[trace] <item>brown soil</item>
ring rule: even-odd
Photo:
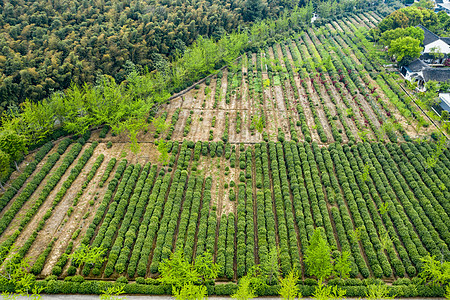
[[[2,218],[4,214],[8,211],[12,204],[25,188],[27,185],[34,177],[40,170],[47,160],[48,156],[56,152],[58,147],[56,143],[53,148],[49,152],[45,158],[38,164],[36,168],[32,173],[27,179],[23,185],[12,199],[8,203],[3,209],[0,213],[0,218]],[[12,173],[8,183],[12,183],[22,172],[27,165],[34,160],[34,153],[25,157],[23,161],[19,166],[19,173],[17,170]],[[9,184],[5,185],[5,190],[11,185]]]
[[[340,23],[339,25],[336,21],[332,21],[331,24],[334,26],[335,30],[340,31],[345,31],[341,28]]]
[[[61,164],[64,158],[64,153],[38,187],[18,212],[15,217],[3,233],[0,238],[0,243],[4,242],[4,241],[18,229],[21,221],[26,214],[32,207],[39,197],[42,191],[49,179],[53,174],[54,170],[57,170]],[[61,180],[53,191],[49,195],[46,200],[37,213],[40,216],[35,215],[19,236],[17,240],[16,245],[20,247],[24,241],[23,238],[27,239],[32,233],[35,229],[45,213],[49,205],[48,203],[49,201],[51,206],[51,199],[50,201],[47,200],[53,198],[57,191],[58,191],[61,184]],[[66,155],[70,150],[73,145],[72,145],[65,151]],[[45,209],[43,211],[44,204],[47,204]],[[47,157],[42,160],[46,162]]]
[[[4,191],[0,189],[0,197],[3,196],[4,192],[9,188],[11,187],[11,183],[15,180],[21,175],[23,171],[30,163],[34,161],[34,155],[35,153],[32,154],[25,157],[23,161],[19,164],[18,163],[19,170],[15,169],[14,170],[11,174],[8,181],[8,184],[3,185],[3,186],[5,190]],[[32,178],[35,174],[38,167],[37,167],[35,171],[28,177],[21,189],[19,189],[18,194],[17,192],[16,197],[21,192],[28,182],[29,178]],[[52,152],[50,153],[56,152],[55,147],[51,150]],[[39,163],[41,164],[44,162],[42,161]]]
[[[116,147],[115,151],[107,151],[105,144],[99,144],[95,150],[93,156],[86,166],[84,170],[90,170],[92,163],[101,152],[106,157],[89,184],[86,188],[78,203],[70,217],[66,217],[68,221],[61,224],[53,234],[57,239],[49,255],[43,270],[41,274],[44,276],[50,275],[53,267],[56,263],[58,258],[63,254],[72,237],[72,235],[79,227],[80,231],[78,238],[74,241],[74,245],[78,245],[85,233],[95,214],[94,213],[90,213],[88,218],[82,219],[87,211],[95,212],[100,204],[107,189],[107,182],[102,188],[98,187],[98,183],[104,172],[110,160],[114,157],[119,157],[121,150]],[[77,182],[78,179],[74,182],[73,187],[82,185],[85,179],[85,176],[80,176],[81,180],[81,183]],[[112,177],[118,164],[117,162],[115,167],[110,174],[110,180]],[[94,200],[94,205],[90,207],[89,202],[90,200]],[[63,217],[67,215],[65,211],[61,211]],[[67,200],[68,196],[67,194],[63,201]],[[73,197],[69,197],[69,201],[73,199]],[[75,193],[76,188],[73,188]]]
[[[78,160],[86,148],[91,145],[86,144],[83,149],[61,178],[58,183],[45,200],[29,223],[21,232],[16,241],[15,246],[21,247],[26,242],[37,227],[39,223],[43,218],[47,210],[51,209],[53,200],[61,188],[63,183],[66,181],[70,174],[70,170],[76,165]],[[50,219],[48,219],[45,223],[44,229],[39,232],[38,236],[34,242],[33,245],[27,255],[31,258],[34,259],[47,245],[54,236],[50,235],[56,230],[59,224],[49,220],[55,218],[60,219],[55,222],[61,222],[64,217],[67,210],[68,206],[61,210],[61,206],[64,206],[64,201],[61,201],[55,208]],[[43,240],[42,244],[39,238],[41,236]],[[61,162],[64,158],[63,156],[59,162]],[[33,250],[37,247],[38,244],[37,250]]]
[[[269,87],[265,88],[264,89],[264,100],[266,115],[266,126],[265,131],[266,131],[268,135],[270,140],[272,140],[276,139],[277,135],[277,128],[279,127],[278,120],[278,114],[275,109],[274,105],[275,101],[273,99],[272,89]],[[268,79],[269,79],[267,74],[263,72],[262,76],[262,80],[264,81]]]
[[[319,118],[321,124],[327,136],[327,139],[329,143],[333,142],[334,140],[331,131],[331,129],[324,111],[323,110],[318,94],[310,80],[307,80],[307,85],[310,92],[310,99],[308,100],[312,101],[315,107],[316,112]],[[311,56],[307,48],[305,45],[302,45],[303,51],[307,59],[312,57]],[[310,38],[307,38],[309,43],[313,43],[308,39]],[[319,78],[315,77],[314,79],[315,81]]]
[[[322,96],[324,100],[324,102],[330,112],[332,116],[337,116],[336,107],[336,106],[332,101],[329,96],[325,86],[325,85],[321,83],[319,84],[320,88],[320,93]],[[342,134],[341,135],[344,143],[348,143],[348,138],[345,133],[345,130],[342,124],[338,118],[337,120],[333,120],[337,128],[341,130]],[[317,38],[314,39],[314,42],[308,36],[308,39],[312,48],[315,49],[314,43],[319,42]],[[316,80],[321,80],[321,78],[317,76]]]

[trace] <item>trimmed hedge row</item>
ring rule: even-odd
[[[48,294],[100,294],[109,287],[116,286],[123,286],[125,294],[163,295],[170,295],[173,287],[164,285],[129,283],[126,284],[117,282],[97,281],[92,280],[79,282],[73,281],[44,280],[36,282],[38,286],[44,287],[44,292]],[[443,297],[445,292],[444,288],[438,286],[410,285],[396,285],[388,286],[391,295],[395,295],[398,297]],[[238,288],[236,282],[216,285],[207,284],[208,295],[227,296],[234,294]],[[346,297],[365,297],[367,292],[367,286],[362,284],[360,285],[341,285],[342,289],[346,290]],[[280,287],[276,285],[274,286],[263,286],[256,291],[257,296],[277,296]],[[298,285],[300,293],[304,296],[312,296],[317,283],[310,285],[306,281],[302,284]],[[0,291],[11,291],[11,286],[1,286]]]
[[[287,274],[292,267],[291,255],[295,250],[298,254],[298,250],[295,248],[290,250],[290,243],[291,239],[289,237],[287,222],[287,218],[285,216],[285,209],[283,201],[283,196],[281,188],[281,182],[279,174],[279,170],[280,170],[278,162],[276,145],[272,142],[268,142],[268,151],[271,162],[270,168],[272,172],[273,188],[274,200],[276,213],[278,224],[278,231],[280,254],[280,267],[283,274]],[[287,187],[283,185],[283,191],[285,191]],[[291,234],[292,237],[295,232],[295,229]]]
[[[117,231],[117,235],[108,257],[104,272],[104,276],[108,277],[113,274],[114,269],[120,274],[125,271],[126,263],[128,259],[128,255],[122,256],[119,261],[119,256],[122,250],[126,249],[125,251],[133,247],[133,240],[128,238],[131,235],[126,236],[127,233],[133,235],[135,231],[128,232],[128,230],[131,225],[132,220],[137,219],[134,224],[138,223],[144,207],[148,198],[148,192],[146,195],[145,199],[141,199],[141,194],[145,186],[146,181],[149,174],[151,163],[147,163],[143,168],[138,179],[131,198],[128,196],[127,198],[123,197],[123,202],[124,212],[116,216],[119,223],[121,222],[120,228]]]
[[[49,142],[40,148],[38,152],[34,155],[34,160],[26,166],[22,173],[12,182],[10,187],[6,191],[0,198],[0,212],[17,193],[31,175],[35,170],[39,162],[43,161],[42,160],[53,147],[53,143]],[[66,142],[60,142],[64,145]]]
[[[161,217],[162,210],[164,207],[165,196],[168,189],[171,177],[171,173],[166,173],[160,172],[148,201],[145,213],[140,226],[135,245],[132,252],[129,265],[128,264],[127,272],[130,277],[134,277],[136,271],[139,276],[145,276],[147,271],[148,258],[150,254],[159,221]]]
[[[129,200],[134,190],[135,185],[138,179],[142,179],[141,184],[142,184],[148,173],[143,174],[144,179],[139,178],[141,171],[141,167],[140,163],[135,165],[130,165],[125,172],[122,182],[118,185],[118,190],[103,221],[96,238],[92,244],[93,247],[100,247],[108,251],[112,250],[113,242],[118,230],[119,225],[124,217],[130,203]],[[115,245],[112,258],[111,256],[111,264],[108,259],[104,274],[106,276],[110,276],[113,272],[114,263],[117,258],[120,248]],[[88,276],[90,272],[90,266],[85,265],[83,269],[83,275]],[[93,273],[99,275],[102,265],[96,264]],[[128,170],[132,171],[128,179],[126,176]],[[119,239],[118,243],[122,244],[123,239]],[[147,169],[150,167],[147,164]]]
[[[219,270],[218,273],[218,277],[224,277],[225,275],[226,255],[225,257],[226,245],[227,222],[227,218],[226,215],[222,215],[220,219],[219,228],[218,227],[217,248],[215,262],[218,266]]]
[[[154,187],[153,184],[157,175],[157,165],[153,165],[150,171],[150,173],[145,181],[141,194],[134,210],[133,217],[126,233],[125,234],[124,247],[120,250],[120,254],[117,261],[115,265],[115,269],[118,273],[122,273],[126,270],[126,266],[128,262],[129,255],[132,249],[136,246],[134,243],[136,239],[141,217],[146,211],[145,207],[149,199],[150,193]],[[152,209],[148,207],[148,205],[147,208]]]
[[[106,211],[113,196],[120,179],[121,179],[127,165],[127,160],[123,159],[119,164],[117,168],[113,179],[109,183],[106,191],[102,201],[100,205],[97,209],[96,213],[90,225],[89,226],[81,243],[85,245],[89,245],[91,241],[95,234],[97,227],[101,222]]]
[[[40,274],[43,268],[47,257],[50,253],[56,239],[53,239],[42,253],[40,254],[30,270],[30,273],[36,275]]]
[[[364,180],[362,175],[366,166],[360,156],[359,157],[357,146],[352,146],[352,152],[348,151],[347,156],[355,173],[354,173],[360,189],[364,196],[364,201],[359,200],[358,205],[365,219],[370,220],[369,215],[373,218],[369,229],[372,236],[380,235],[379,241],[373,239],[374,247],[376,247],[377,251],[386,250],[388,256],[396,276],[403,277],[405,273],[406,269],[401,260],[397,256],[392,238],[393,234],[386,229],[381,218],[378,210],[371,198],[379,196],[375,192],[375,190],[372,185],[372,192],[370,192],[370,178]],[[411,261],[406,256],[406,262],[410,267]],[[400,255],[404,255],[404,251],[403,253]]]
[[[326,167],[329,173],[331,183],[335,192],[335,198],[338,208],[332,206],[331,212],[336,226],[336,230],[339,238],[342,249],[347,251],[351,250],[352,256],[351,260],[354,260],[354,265],[352,262],[352,270],[350,274],[354,278],[359,272],[363,277],[367,278],[370,274],[368,267],[361,254],[361,250],[357,239],[353,233],[355,229],[352,222],[350,215],[346,206],[334,168],[332,156],[333,157],[337,154],[333,151],[328,151],[330,150],[322,147],[322,152],[325,164]]]
[[[172,250],[173,240],[173,236],[176,229],[184,191],[188,178],[187,168],[189,164],[192,153],[192,150],[188,148],[188,144],[186,141],[182,143],[177,165],[177,169],[174,173],[174,178],[171,185],[167,199],[164,205],[164,209],[162,217],[159,221],[159,228],[156,235],[156,245],[151,259],[150,270],[151,273],[157,273],[159,264],[163,259],[168,258]],[[145,276],[139,273],[139,268],[137,273],[141,276]]]
[[[109,177],[116,163],[116,158],[112,158],[109,162],[99,182],[99,187],[103,187],[104,184]]]
[[[60,159],[61,155],[60,153],[64,153],[68,146],[70,145],[71,141],[65,138],[60,144],[58,148],[57,152],[49,156],[46,162],[39,171],[33,178],[26,186],[2,217],[0,221],[0,234],[2,234],[9,225],[14,218],[17,213],[20,209],[26,202],[31,196],[47,175],[59,159]]]
[[[102,154],[100,154],[92,166],[82,186],[82,187],[77,193],[73,201],[73,206],[76,206],[80,198],[84,192],[90,182],[95,175],[98,169],[101,165],[102,164],[104,159],[104,155]]]
[[[206,241],[208,237],[207,235],[208,227],[208,218],[210,209],[211,197],[212,177],[208,176],[205,181],[203,193],[202,206],[200,213],[200,217],[198,223],[197,242],[196,251],[194,254],[194,258],[198,254],[204,253],[205,249]],[[185,250],[185,258],[187,257],[191,262],[192,260],[187,254]]]
[[[202,223],[198,224],[199,218],[201,214],[200,208],[202,197],[203,181],[197,177],[196,182],[195,189],[193,195],[193,200],[190,213],[189,218],[187,225],[185,237],[180,244],[182,246],[184,241],[184,256],[187,260],[191,262],[193,257],[194,246],[195,240],[195,234],[197,230],[197,226]],[[178,239],[181,236],[179,230]]]
[[[51,208],[48,209],[40,221],[37,227],[31,235],[20,249],[15,257],[16,261],[18,261],[25,256],[37,237],[39,232],[43,229],[46,220],[52,216],[54,208],[58,205],[72,184],[81,172],[84,166],[92,155],[95,148],[98,144],[98,142],[94,142],[83,154],[70,172],[70,174],[67,179],[63,182],[62,186],[53,199]],[[21,221],[19,228],[23,229],[32,219],[51,192],[59,182],[70,166],[78,156],[82,149],[82,144],[76,143],[65,157],[59,167],[48,180],[37,200]]]
[[[420,257],[427,255],[427,252],[413,228],[410,222],[404,222],[408,220],[404,211],[394,203],[396,196],[392,188],[384,171],[387,163],[378,148],[373,152],[370,144],[364,142],[364,147],[358,147],[362,157],[366,157],[366,152],[368,157],[365,159],[365,163],[371,163],[374,168],[369,168],[370,175],[373,179],[374,185],[380,197],[372,197],[378,207],[385,205],[389,207],[388,213],[383,214],[383,222],[387,225],[390,236],[395,245],[400,256],[406,267],[407,273],[411,276],[416,275],[416,268],[412,265],[408,264],[407,255],[409,255],[410,260],[416,267],[421,264]],[[402,242],[405,247],[407,254],[401,249]],[[401,241],[397,237],[396,230]]]

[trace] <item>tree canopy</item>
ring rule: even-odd
[[[405,28],[398,28],[386,31],[381,34],[380,42],[384,44],[386,46],[390,46],[392,41],[393,41],[399,38],[408,36],[420,41],[420,43],[422,43],[424,39],[424,32],[422,29],[415,27],[407,27]]]
[[[394,56],[399,64],[405,65],[412,61],[420,56],[421,52],[424,49],[420,45],[420,41],[416,39],[409,36],[405,36],[407,37],[402,37],[392,41],[389,50],[389,54]]]

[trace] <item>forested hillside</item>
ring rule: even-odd
[[[73,82],[79,84],[95,82],[100,74],[112,75],[116,81],[121,82],[132,69],[164,70],[169,62],[178,54],[182,55],[187,46],[191,45],[199,35],[218,39],[223,35],[252,25],[254,20],[279,18],[285,11],[305,6],[304,2],[279,0],[271,1],[256,0],[202,1],[172,1],[162,0],[145,2],[136,0],[104,1],[20,1],[2,1],[0,5],[0,84],[0,112],[11,105],[21,103],[27,98],[34,101],[43,99],[54,91],[65,89]],[[311,9],[314,4],[325,15],[340,13],[369,5],[367,0],[349,0],[337,2],[310,3]]]

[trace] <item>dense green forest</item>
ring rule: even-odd
[[[22,102],[27,98],[33,101],[40,100],[48,96],[54,91],[66,89],[73,82],[80,85],[84,83],[95,83],[99,76],[104,74],[113,76],[117,82],[122,82],[133,69],[164,70],[175,57],[182,54],[199,36],[210,37],[217,40],[225,34],[238,31],[250,30],[255,20],[286,18],[299,7],[309,7],[309,16],[314,8],[324,16],[341,14],[345,11],[365,8],[373,2],[365,0],[353,0],[306,3],[302,1],[281,0],[267,1],[263,0],[191,1],[172,1],[162,0],[145,2],[137,0],[106,1],[102,0],[64,1],[31,1],[1,1],[0,28],[0,112],[8,107]],[[308,24],[310,18],[305,18]]]

